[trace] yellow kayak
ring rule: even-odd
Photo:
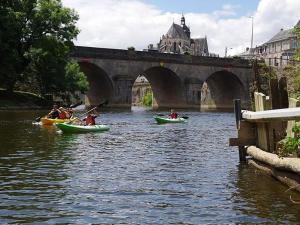
[[[44,125],[53,125],[55,123],[61,123],[73,121],[77,119],[78,118],[68,119],[54,119],[43,117],[45,118],[41,118],[41,123]]]

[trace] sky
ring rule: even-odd
[[[161,36],[166,33],[173,22],[180,24],[180,19],[183,12],[186,19],[186,24],[190,26],[192,38],[207,37],[210,52],[223,56],[227,46],[228,50],[228,55],[234,55],[242,52],[251,44],[251,26],[252,20],[248,17],[253,16],[254,34],[254,46],[262,44],[272,38],[281,28],[286,29],[292,28],[300,18],[300,0],[187,0],[88,0],[62,0],[65,7],[75,8],[80,17],[77,25],[81,31],[75,43],[77,45],[96,47],[126,49],[132,45],[137,50],[146,49],[149,43],[157,44]]]
[[[155,6],[164,12],[184,13],[188,12],[201,13],[210,13],[220,9],[225,5],[230,5],[237,9],[235,16],[241,16],[253,12],[256,8],[259,1],[260,0],[213,0],[209,1],[205,0],[180,0],[182,1],[176,0],[143,0],[144,3],[149,4]]]

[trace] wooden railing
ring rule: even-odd
[[[287,136],[293,136],[292,128],[295,124],[295,121],[300,120],[300,107],[297,109],[298,100],[291,98],[289,100],[289,108],[277,109],[271,110],[271,99],[263,94],[255,92],[254,95],[255,107],[255,111],[240,110],[240,101],[235,99],[235,112],[238,131],[238,138],[230,138],[230,146],[239,146],[240,158],[241,162],[246,160],[245,146],[253,145],[267,152],[276,153],[276,147],[278,142]]]

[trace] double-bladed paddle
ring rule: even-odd
[[[105,101],[96,106],[84,113],[79,116],[80,117],[81,117],[90,112],[98,108],[99,107],[101,107],[108,104],[108,100],[105,100]]]
[[[101,107],[108,104],[108,100],[105,100],[105,101],[96,106],[84,113],[83,113],[73,120],[68,123],[72,123],[72,122],[80,120],[81,122],[81,118],[90,112],[98,108],[99,107]]]
[[[83,103],[81,102],[83,101],[73,104],[70,105],[69,108],[75,108]],[[42,116],[35,118],[36,123],[37,122],[41,122],[40,121],[43,116]]]

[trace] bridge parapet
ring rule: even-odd
[[[195,65],[210,66],[231,67],[242,68],[251,68],[251,62],[248,60],[237,58],[221,58],[217,57],[197,56],[186,55],[176,54],[171,54],[154,52],[150,52],[129,50],[113,49],[76,46],[75,50],[72,54],[73,57],[84,58],[110,59],[141,61],[154,62],[168,63],[185,64]]]

